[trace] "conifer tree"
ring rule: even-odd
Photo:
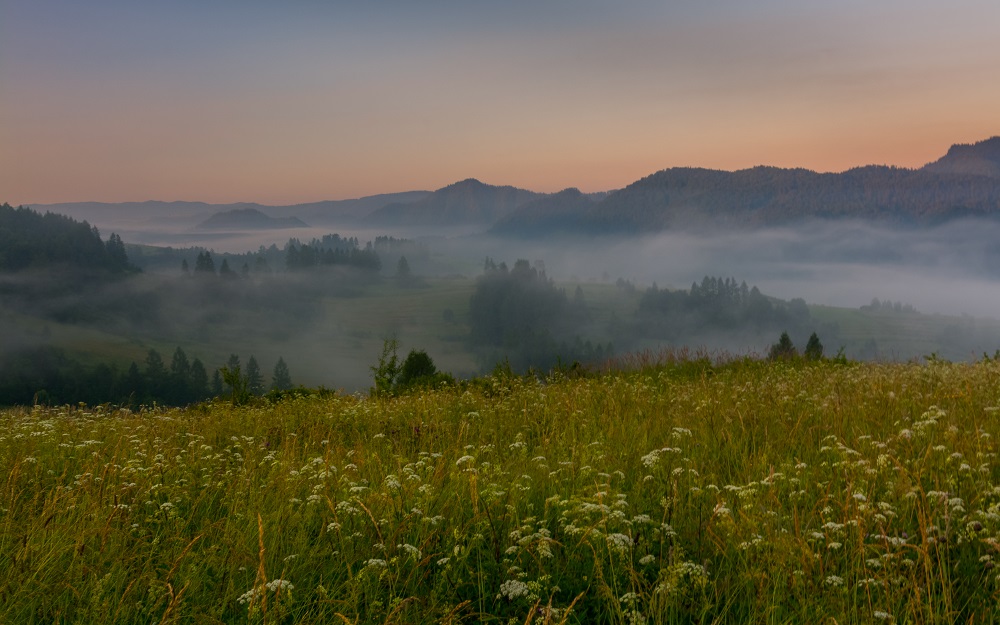
[[[167,394],[171,402],[175,404],[183,404],[188,402],[189,397],[191,366],[183,349],[178,346],[175,351],[172,359],[169,378],[170,380],[170,387]]]
[[[213,374],[211,386],[211,393],[213,397],[221,397],[224,391],[224,385],[220,369],[216,369]]]
[[[293,386],[288,367],[283,358],[279,357],[273,371],[271,389],[281,391],[291,389]]]
[[[248,360],[245,379],[248,392],[253,395],[262,395],[264,390],[263,380],[258,363],[252,354]]]
[[[195,265],[195,273],[215,275],[215,265],[210,253],[206,251],[198,254]]]
[[[228,259],[223,259],[220,267],[219,274],[220,276],[228,279],[232,279],[238,277],[236,273],[230,267],[228,263]]]
[[[805,347],[804,354],[807,359],[814,360],[822,359],[823,355],[823,346],[815,332],[813,332],[809,338]]]
[[[196,358],[191,362],[189,385],[191,400],[196,401],[204,399],[208,392],[208,377],[206,369],[200,359]]]
[[[106,243],[106,248],[108,256],[110,268],[114,271],[125,271],[129,266],[127,254],[121,237],[113,232]]]
[[[773,360],[780,359],[789,359],[797,357],[797,351],[787,332],[782,332],[778,342],[771,347],[769,354],[769,358]]]
[[[411,270],[408,262],[405,256],[400,256],[397,266],[395,278],[396,282],[400,285],[405,286],[411,282],[412,278]]]
[[[153,400],[161,400],[166,382],[166,369],[161,356],[158,351],[154,349],[149,349],[145,362],[145,389],[149,394]]]

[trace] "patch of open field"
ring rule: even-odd
[[[0,621],[136,623],[510,623],[781,623],[996,622],[1000,533],[1000,363],[856,364],[664,359],[668,364],[581,378],[528,379],[495,376],[458,387],[388,398],[315,394],[239,407],[217,402],[182,410],[121,411],[53,407],[0,411]]]

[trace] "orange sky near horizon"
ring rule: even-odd
[[[354,2],[310,3],[221,2],[211,8],[185,0],[169,7],[101,0],[82,6],[63,0],[41,0],[24,7],[0,0],[0,201],[19,204],[95,201],[177,200],[287,204],[418,189],[432,190],[465,178],[547,192],[575,186],[586,192],[616,189],[666,167],[690,166],[732,170],[761,165],[837,171],[875,163],[915,168],[941,157],[951,144],[976,142],[1000,134],[1000,40],[994,33],[1000,6],[978,0],[961,0],[942,8],[930,1],[838,4],[766,0],[750,8],[730,0],[708,7],[664,7],[658,2],[632,2],[611,9],[598,2],[556,0],[544,9],[522,0],[491,9],[437,0],[418,8],[398,1],[377,9]]]

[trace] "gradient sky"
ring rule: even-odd
[[[1000,5],[996,0],[906,1],[708,0],[613,2],[590,0],[404,0],[346,2],[331,0],[0,0],[0,202],[187,200],[283,204],[443,186],[468,177],[549,192],[575,185],[585,191],[615,189],[662,168],[687,165],[734,170],[761,164],[835,171],[872,163],[915,167],[940,157],[952,143],[979,141],[1000,133]]]

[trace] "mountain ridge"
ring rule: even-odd
[[[833,173],[762,165],[734,171],[694,167],[672,167],[649,174],[618,190],[585,194],[571,188],[555,193],[540,193],[507,185],[490,185],[471,177],[432,191],[416,191],[368,196],[364,198],[274,206],[249,203],[214,205],[200,202],[86,203],[35,206],[42,209],[68,208],[67,215],[98,222],[88,215],[122,219],[142,214],[152,221],[165,220],[164,213],[203,221],[208,210],[252,208],[284,217],[295,215],[316,226],[362,225],[368,227],[413,226],[471,226],[504,236],[544,236],[556,233],[643,233],[674,229],[717,229],[777,226],[813,219],[858,219],[889,224],[928,226],[955,219],[974,217],[1000,218],[1000,135],[976,143],[952,145],[944,156],[917,169],[871,164]]]

